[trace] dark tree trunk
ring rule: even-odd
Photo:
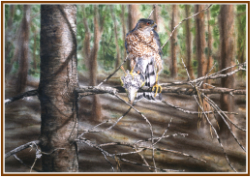
[[[196,18],[196,58],[198,62],[198,77],[204,76],[206,74],[207,64],[206,66],[205,49],[206,45],[205,36],[205,27],[204,22],[205,24],[204,17],[204,12],[201,12]],[[205,6],[203,5],[195,5],[195,11],[196,13],[204,9]]]
[[[44,172],[77,172],[78,168],[77,145],[74,140],[76,139],[78,126],[77,111],[77,97],[74,90],[78,85],[76,50],[76,17],[77,7],[74,5],[41,5],[41,38],[40,42],[41,52],[41,72],[39,90],[39,97],[41,104],[41,129],[40,146],[42,151],[49,154],[42,154],[42,168]]]
[[[133,29],[136,25],[138,20],[139,20],[140,16],[139,18],[139,6],[134,4],[130,4],[132,5],[128,5],[128,23],[129,31]],[[127,64],[127,68],[128,70],[132,69],[130,67],[130,63],[128,60]]]
[[[221,60],[220,65],[220,69],[223,69],[230,66],[234,65],[234,36],[234,9],[233,11],[234,6],[232,5],[222,5],[220,11],[219,19],[220,29],[220,56]],[[221,96],[221,109],[224,111],[234,112],[234,99],[231,95],[223,94]],[[223,87],[230,88],[234,89],[234,75],[221,79],[221,86]],[[225,124],[226,123],[221,123],[221,133],[223,133],[223,136],[225,137],[230,134],[229,133]],[[228,72],[232,71],[232,69],[225,71]],[[231,119],[234,116],[230,116]]]
[[[111,14],[114,26],[115,39],[116,51],[116,60],[115,69],[118,68],[121,62],[120,59],[120,51],[118,42],[118,38],[117,25],[116,18],[113,11],[113,5],[110,6],[111,12]]]
[[[177,76],[177,47],[176,48],[177,42],[177,31],[175,31],[172,36],[171,41],[171,70],[170,68],[171,72],[171,76],[172,78],[176,78]],[[172,5],[172,16],[171,25],[171,29],[172,31],[177,24],[178,16],[178,5]]]
[[[186,23],[186,46],[187,62],[187,67],[189,74],[192,80],[193,78],[194,80],[194,75],[193,71],[191,58],[192,52],[192,43],[190,27],[190,20],[187,20]],[[189,17],[190,13],[189,14],[190,8],[190,6],[189,5],[185,5],[185,9],[186,17]]]
[[[30,21],[30,5],[25,5],[23,6],[24,10],[24,13],[21,26],[20,42],[20,46],[17,47],[20,47],[19,54],[19,67],[17,80],[17,84],[16,89],[17,93],[23,92],[25,88],[27,80],[28,70],[28,63],[29,45],[29,39]]]

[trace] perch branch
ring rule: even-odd
[[[38,90],[37,89],[35,90],[31,90],[18,95],[11,98],[5,99],[5,105],[9,104],[20,99],[27,97],[34,96],[38,95]]]

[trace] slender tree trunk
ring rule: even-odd
[[[204,12],[201,12],[196,18],[196,49],[197,47],[196,54],[196,58],[198,62],[198,77],[204,76],[206,74],[207,64],[206,66],[205,49],[206,45],[205,36],[205,24],[204,26],[205,21],[204,16]],[[204,9],[206,7],[203,5],[195,5],[196,13]]]
[[[102,31],[99,27],[99,23],[98,21],[99,17],[98,10],[98,6],[96,5],[94,5],[94,45],[91,51],[90,60],[90,85],[93,86],[97,85],[97,56],[99,47],[99,43],[101,38]],[[102,117],[102,114],[100,100],[98,95],[94,95],[93,97],[92,110],[92,117],[94,120],[101,121]]]
[[[23,6],[24,10],[24,13],[22,21],[20,40],[20,46],[17,47],[20,47],[19,56],[19,66],[17,82],[16,91],[19,93],[24,91],[26,85],[28,72],[28,63],[29,45],[29,39],[30,21],[30,5],[25,5]]]
[[[157,29],[154,30],[160,31],[158,30],[159,26],[159,23],[158,25],[159,20],[159,9],[158,5],[155,5],[155,8],[153,12],[153,19],[154,21],[158,26]]]
[[[235,65],[234,64],[234,23],[234,6],[232,5],[222,5],[220,11],[219,19],[220,29],[220,56],[221,60],[220,65],[220,69]],[[234,98],[230,95],[225,94],[221,94],[221,109],[224,111],[234,112]],[[221,79],[221,86],[223,87],[230,88],[234,89],[234,82],[235,76],[234,75]],[[227,129],[226,125],[221,120],[221,134],[222,132],[224,137],[225,137],[229,135],[229,131]],[[232,69],[225,71],[225,73],[228,72],[232,71]],[[234,118],[231,115],[230,118]]]
[[[187,61],[187,68],[190,75],[191,79],[194,79],[194,75],[193,71],[191,58],[192,52],[192,42],[190,41],[192,41],[191,37],[192,39],[190,28],[190,20],[187,20],[186,23],[186,45]],[[189,11],[190,7],[189,5],[185,5],[185,9],[186,17],[189,17],[190,15]]]
[[[211,27],[209,23],[210,19],[210,9],[207,10],[207,15],[208,31],[208,51],[207,62],[208,60],[207,67],[207,72],[211,69],[213,65],[212,50],[212,38]],[[210,78],[208,81],[207,79],[207,83],[211,84],[211,80],[212,81]]]
[[[236,49],[237,53],[237,58],[241,64],[242,63],[245,61],[246,61],[246,50],[245,52],[246,48],[246,37],[245,39],[246,34],[244,33],[246,33],[244,29],[245,29],[245,22],[243,22],[241,21],[242,17],[242,15],[246,16],[244,15],[246,14],[241,14],[237,15],[237,51]],[[240,78],[241,76],[242,78],[244,71],[240,71],[239,74]]]
[[[48,153],[42,155],[42,168],[44,172],[77,172],[78,168],[77,145],[74,140],[76,139],[78,126],[77,111],[77,96],[73,90],[78,86],[77,64],[76,51],[77,47],[76,40],[76,17],[77,7],[74,5],[41,5],[41,38],[40,42],[41,52],[41,70],[39,90],[39,97],[41,104],[41,128],[40,145],[42,152]]]
[[[116,60],[115,69],[118,68],[121,62],[120,59],[120,51],[118,42],[118,38],[117,25],[116,18],[113,11],[113,5],[110,6],[110,7],[112,19],[113,19],[114,27],[115,38],[116,52]]]
[[[171,41],[171,58],[172,62],[171,67],[171,76],[172,78],[176,78],[177,76],[177,46],[176,48],[177,42],[177,31],[175,31],[172,36]],[[172,5],[172,16],[171,25],[171,29],[172,31],[177,24],[178,16],[178,5]]]
[[[34,39],[33,52],[33,68],[36,69],[37,68],[36,55],[37,42],[36,37],[37,39],[37,32],[38,31],[34,30]]]
[[[136,26],[137,22],[138,21],[140,17],[139,16],[139,5],[131,4],[132,5],[128,5],[128,23],[129,31],[130,31]],[[130,62],[128,60],[127,65],[127,69],[130,70],[131,70],[130,66]]]
[[[123,38],[124,44],[123,42],[124,46],[123,61],[126,57],[126,51],[125,44],[126,32],[125,17],[125,5],[122,5],[122,11],[121,15],[122,27]]]

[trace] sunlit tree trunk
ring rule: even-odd
[[[117,23],[116,18],[113,11],[113,5],[110,6],[111,14],[114,26],[115,41],[116,49],[116,60],[115,69],[118,68],[121,62],[120,59],[120,52],[118,40],[118,34]]]
[[[176,78],[177,76],[177,46],[176,48],[177,42],[177,31],[175,31],[172,36],[171,39],[171,62],[172,60],[171,65],[171,76],[172,78]],[[172,5],[172,13],[171,28],[171,32],[177,24],[178,18],[178,5]]]
[[[133,29],[136,25],[138,20],[140,19],[139,14],[139,5],[131,4],[132,5],[128,5],[128,23],[129,31]],[[127,69],[130,70],[131,68],[130,69],[130,64],[128,60],[127,65]]]
[[[195,22],[196,20],[196,58],[198,62],[198,77],[204,76],[206,73],[207,66],[206,64],[205,49],[206,45],[205,36],[205,23],[204,12],[202,12],[196,17]],[[203,5],[195,5],[195,11],[196,13],[204,9],[205,6]]]
[[[78,124],[77,113],[77,97],[74,92],[74,88],[78,87],[77,63],[76,52],[77,47],[76,40],[76,17],[77,7],[74,5],[41,5],[41,37],[40,41],[41,53],[41,70],[39,90],[39,97],[41,104],[41,131],[40,142],[41,151],[47,154],[42,154],[42,170],[45,172],[78,172],[78,166],[77,145],[75,142],[77,135]]]
[[[99,46],[99,44],[101,37],[102,32],[100,32],[98,18],[99,20],[98,7],[96,4],[94,7],[94,45],[91,51],[90,60],[90,85],[93,86],[97,85],[97,57]],[[92,118],[95,120],[101,121],[102,117],[102,113],[101,108],[100,99],[98,95],[94,95],[93,97],[92,108]]]
[[[220,11],[219,19],[220,29],[220,69],[223,69],[227,67],[235,65],[234,60],[234,12],[233,8],[234,9],[233,5],[222,5]],[[221,108],[223,111],[227,111],[231,112],[234,111],[234,97],[228,94],[221,94]],[[227,88],[234,88],[234,82],[235,76],[233,75],[228,77],[221,79],[221,86]],[[221,131],[225,137],[229,132],[230,131],[225,132],[227,129],[226,125],[223,123],[221,123]],[[225,72],[224,73],[232,71],[234,69],[230,69]],[[230,116],[231,119],[234,116]]]
[[[21,31],[19,43],[21,45],[17,46],[20,48],[19,53],[19,60],[18,58],[19,67],[17,81],[16,90],[18,93],[24,91],[26,85],[28,72],[28,65],[29,45],[29,39],[30,21],[30,5],[25,5],[23,6],[24,10],[23,18],[21,24]]]
[[[190,20],[187,20],[186,23],[186,51],[187,57],[186,55],[187,59],[187,68],[190,75],[191,79],[194,79],[194,75],[193,71],[191,58],[192,54],[192,41],[191,37],[192,39],[190,28]],[[185,9],[186,17],[189,17],[190,15],[189,10],[190,12],[190,7],[189,5],[185,5]]]

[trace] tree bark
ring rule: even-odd
[[[19,39],[20,44],[21,45],[17,47],[20,47],[19,54],[19,68],[18,73],[17,84],[16,89],[17,93],[23,92],[26,86],[28,71],[28,64],[29,46],[29,39],[30,21],[30,5],[25,5],[23,6],[24,10],[24,13],[23,18],[21,23],[22,23],[21,29],[20,40]]]
[[[210,19],[210,9],[207,10],[207,15],[208,31],[208,51],[207,62],[208,60],[207,67],[207,72],[211,69],[213,65],[212,50],[212,36],[211,27],[209,23]],[[211,81],[213,80],[207,80],[207,83],[210,84],[211,84]]]
[[[117,25],[116,19],[113,11],[113,5],[110,6],[110,7],[112,19],[114,24],[115,41],[116,49],[116,60],[115,69],[118,68],[121,62],[120,57],[120,51],[118,42],[118,38]]]
[[[205,27],[204,22],[205,24],[204,16],[204,12],[201,12],[196,18],[196,54],[196,58],[198,62],[198,77],[204,76],[206,74],[207,64],[206,66],[205,49],[206,45],[205,36]],[[203,5],[195,5],[195,11],[196,13],[204,9],[206,7]]]
[[[137,22],[139,19],[139,5],[131,4],[132,5],[128,5],[128,23],[129,31],[130,31],[136,26]],[[130,62],[128,60],[127,63],[127,69],[130,70],[131,70],[130,66]]]
[[[74,141],[77,136],[78,123],[77,114],[77,94],[75,94],[74,90],[78,85],[77,64],[76,51],[77,47],[76,40],[76,17],[77,7],[74,5],[68,5],[41,5],[41,37],[40,41],[41,53],[41,70],[39,90],[39,97],[41,104],[41,128],[40,145],[42,152],[48,153],[42,155],[42,168],[44,172],[77,172],[78,168],[77,145]]]
[[[177,50],[177,46],[176,48],[177,42],[177,31],[174,31],[174,32],[171,39],[171,61],[172,59],[171,68],[171,76],[172,78],[176,78],[177,76],[177,54],[176,56]],[[176,5],[172,5],[172,16],[171,25],[171,29],[172,31],[177,24],[178,16],[178,6]]]
[[[220,69],[221,69],[234,65],[234,36],[234,6],[232,5],[222,5],[220,11],[219,19],[220,29],[220,56],[221,60],[220,65]],[[224,111],[230,111],[230,112],[234,110],[234,99],[232,96],[223,94],[221,96],[221,109]],[[221,86],[227,88],[234,88],[234,75],[221,79]],[[227,137],[229,135],[229,131],[228,131],[226,126],[221,120],[221,129],[220,129],[223,134],[224,137]],[[233,70],[234,69],[231,69],[226,72],[229,72]]]
[[[186,45],[187,61],[187,67],[189,74],[192,80],[193,78],[194,80],[194,75],[193,71],[191,58],[192,52],[192,41],[191,37],[192,39],[190,28],[190,20],[187,20],[186,23]],[[185,9],[186,17],[189,17],[190,15],[189,10],[190,12],[190,7],[189,5],[185,5]]]

